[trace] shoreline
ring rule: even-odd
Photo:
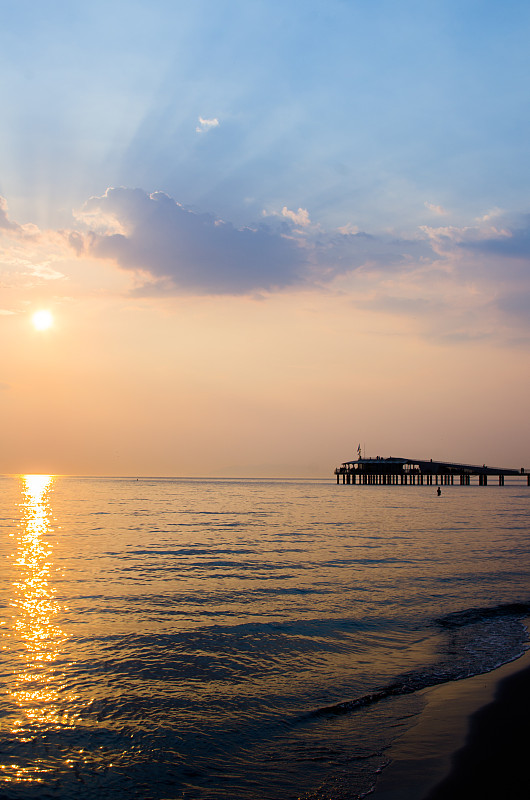
[[[505,763],[511,753],[516,764],[519,753],[518,746],[527,753],[526,737],[530,738],[520,721],[513,721],[514,704],[518,707],[523,694],[529,705],[523,704],[522,712],[527,720],[530,709],[530,649],[520,657],[488,673],[427,688],[421,691],[425,704],[416,724],[392,744],[388,751],[391,762],[382,772],[373,791],[367,796],[372,800],[456,800],[461,797],[467,800],[490,798],[516,800],[522,795],[511,793],[499,794],[499,786],[505,787],[514,768]],[[518,773],[523,771],[522,763],[519,759]],[[512,775],[516,781],[520,776]]]

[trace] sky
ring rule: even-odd
[[[100,475],[327,477],[361,445],[365,454],[530,468],[528,399],[530,384],[530,102],[530,6],[525,2],[337,0],[149,0],[68,1],[0,0],[0,109],[0,354],[1,472]],[[49,309],[54,322],[46,331],[34,328],[33,313]]]

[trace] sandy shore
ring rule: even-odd
[[[520,800],[530,798],[530,780],[525,765],[530,743],[530,650],[523,657],[490,673],[424,690],[422,694],[426,703],[416,725],[395,743],[388,752],[392,763],[384,770],[369,800],[476,800]]]

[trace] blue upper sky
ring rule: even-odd
[[[165,192],[188,208],[210,212],[239,226],[285,207],[307,209],[311,220],[329,228],[351,225],[370,232],[389,229],[407,233],[432,220],[432,207],[447,209],[450,221],[463,223],[495,207],[514,214],[525,210],[530,164],[527,154],[529,111],[528,97],[530,5],[522,2],[343,2],[339,0],[265,1],[130,2],[1,2],[0,48],[4,77],[0,91],[3,122],[0,143],[0,193],[7,198],[14,219],[50,226],[69,225],[72,209],[112,185]]]

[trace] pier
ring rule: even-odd
[[[384,458],[378,456],[373,458],[359,458],[353,461],[347,461],[335,469],[337,484],[360,485],[473,485],[486,486],[494,482],[503,487],[506,479],[519,479],[508,482],[526,483],[530,488],[530,472],[524,468],[512,469],[491,467],[484,464],[481,466],[448,462],[390,457]]]

